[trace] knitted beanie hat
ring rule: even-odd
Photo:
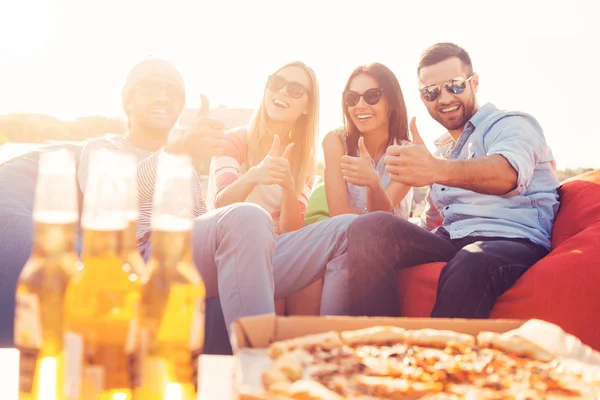
[[[185,90],[184,80],[178,70],[170,63],[166,60],[154,57],[148,57],[137,63],[130,71],[121,92],[123,105],[125,108],[125,103],[133,87],[148,78],[156,76],[168,77],[178,83]]]

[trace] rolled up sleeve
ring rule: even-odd
[[[518,175],[516,188],[501,197],[511,197],[523,194],[529,185],[536,166],[541,160],[546,144],[541,128],[523,117],[517,116],[505,118],[503,122],[502,126],[498,127],[499,133],[492,138],[488,144],[487,149],[487,155],[501,155],[507,160]]]

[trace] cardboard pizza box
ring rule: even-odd
[[[271,315],[240,318],[232,324],[231,340],[234,354],[241,349],[255,349],[266,348],[273,342],[311,334],[321,333],[333,330],[348,330],[359,329],[379,325],[397,326],[407,329],[414,329],[429,328],[441,330],[448,330],[475,335],[482,331],[489,331],[502,333],[522,326],[525,321],[516,320],[462,319],[402,318],[378,317],[331,317],[299,316],[283,317]]]
[[[411,329],[431,328],[442,330],[452,330],[457,332],[475,335],[482,331],[489,331],[501,333],[521,327],[525,321],[511,320],[483,320],[410,318],[364,317],[326,317],[304,316],[281,317],[272,315],[241,318],[231,325],[231,341],[236,363],[234,371],[235,392],[238,399],[249,400],[264,399],[264,391],[261,381],[262,372],[271,367],[271,360],[267,354],[267,349],[270,344],[276,341],[289,339],[306,335],[327,332],[333,330],[341,331],[358,329],[380,325],[388,325]]]
[[[510,331],[534,343],[553,354],[559,359],[572,362],[572,368],[586,368],[587,372],[590,365],[594,365],[592,371],[600,377],[600,354],[584,344],[577,338],[564,332],[559,326],[543,321],[534,319],[526,321],[519,320],[456,319],[406,318],[370,317],[327,317],[301,316],[283,317],[271,315],[240,318],[232,324],[230,337],[236,364],[234,371],[234,391],[238,399],[247,400],[255,400],[264,399],[264,390],[261,379],[262,372],[269,368],[272,362],[267,353],[268,346],[273,342],[302,336],[330,331],[354,330],[379,325],[388,325],[411,329],[431,328],[441,330],[450,330],[475,336],[482,331],[502,333]]]

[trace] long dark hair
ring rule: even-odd
[[[378,63],[370,63],[372,64],[361,65],[354,69],[347,81],[344,91],[348,90],[353,79],[360,74],[366,74],[375,79],[383,90],[383,95],[388,99],[389,107],[388,111],[389,115],[388,146],[403,140],[409,140],[408,131],[408,118],[404,99],[400,85],[394,73],[388,68],[382,64]],[[354,155],[358,154],[358,140],[361,134],[349,115],[348,108],[342,98],[342,104],[344,116],[344,123],[347,134],[348,155]]]

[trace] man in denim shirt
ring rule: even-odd
[[[431,116],[449,131],[435,142],[438,149],[436,156],[429,153],[418,133],[415,120],[410,122],[414,145],[389,147],[385,161],[392,179],[416,187],[428,185],[427,205],[419,226],[384,212],[374,212],[358,218],[350,227],[348,235],[350,268],[351,315],[397,315],[399,295],[396,270],[431,262],[447,262],[440,274],[436,301],[431,317],[488,318],[498,297],[512,286],[526,270],[549,252],[552,226],[559,204],[554,160],[539,123],[526,113],[501,111],[489,103],[479,107],[477,102],[478,76],[473,71],[470,57],[465,50],[452,43],[439,43],[428,48],[421,57],[418,70],[421,97]]]

